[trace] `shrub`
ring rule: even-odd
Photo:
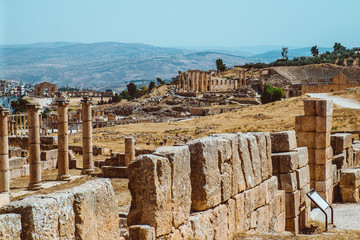
[[[352,66],[354,61],[351,57],[350,59],[349,59],[346,61],[348,66]]]
[[[276,101],[281,100],[284,96],[283,90],[280,88],[275,88],[271,85],[269,84],[265,84],[264,86],[264,90],[262,94],[261,95],[261,101],[263,104]]]

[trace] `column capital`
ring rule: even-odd
[[[62,106],[66,107],[69,106],[69,101],[67,100],[57,100],[55,103],[56,106]]]
[[[42,109],[40,105],[38,104],[26,104],[27,109],[30,110],[41,110]]]
[[[93,103],[92,100],[92,98],[87,97],[89,96],[84,96],[82,100],[81,101],[82,104],[89,104],[89,105]]]
[[[0,104],[0,115],[4,117],[8,116],[10,113],[9,109],[5,108],[3,108]]]

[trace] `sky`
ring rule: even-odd
[[[226,47],[269,45],[306,47],[315,45],[323,47],[332,47],[335,42],[339,42],[348,47],[360,46],[360,30],[359,19],[360,0],[354,0],[218,0],[87,0],[0,0],[0,44],[24,44],[40,42],[80,42],[84,43],[107,42],[145,43],[157,46]]]

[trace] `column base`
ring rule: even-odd
[[[83,169],[81,173],[83,175],[90,175],[96,171],[92,168],[93,169]]]
[[[57,178],[57,180],[62,181],[70,181],[71,180],[71,176],[69,175],[58,175]]]
[[[28,189],[31,190],[38,190],[42,189],[42,183],[41,182],[39,183],[30,183]]]

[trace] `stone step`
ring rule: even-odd
[[[103,177],[110,178],[128,178],[127,173],[127,167],[123,166],[104,166],[100,169],[102,169],[102,173]]]

